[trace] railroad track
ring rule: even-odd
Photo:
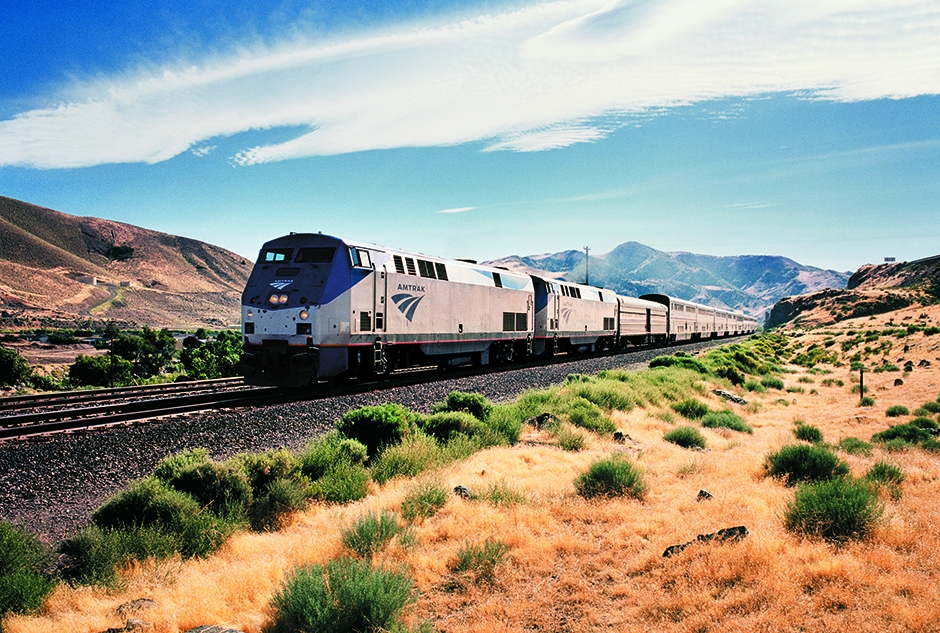
[[[559,355],[548,358],[529,359],[524,362],[483,368],[461,367],[442,371],[432,367],[402,370],[382,379],[354,380],[339,387],[325,383],[306,389],[289,389],[274,387],[257,387],[245,385],[241,378],[235,378],[72,392],[61,392],[4,398],[0,399],[0,440],[135,423],[153,419],[223,408],[262,406],[334,397],[438,381],[579,361],[589,357],[581,355]],[[636,347],[629,350],[590,355],[594,358],[621,355],[628,356],[635,352],[648,351],[650,347]],[[714,342],[721,345],[734,339],[727,338]]]

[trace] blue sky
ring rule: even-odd
[[[443,256],[483,259],[590,247],[595,255],[632,240],[663,250],[721,255],[780,254],[809,265],[848,271],[890,256],[908,260],[940,254],[940,3],[915,0],[560,0],[549,2],[343,1],[172,0],[152,1],[5,0],[0,7],[0,194],[74,214],[96,216],[204,240],[253,258],[264,241],[292,231],[316,231]]]

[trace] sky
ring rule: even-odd
[[[0,5],[0,194],[79,216],[94,216],[203,240],[253,259],[264,242],[290,232],[318,232],[439,256],[482,260],[590,247],[592,256],[602,255],[625,241],[636,241],[660,250],[719,255],[783,255],[806,265],[848,272],[891,256],[904,261],[940,254],[940,0],[559,0],[553,1],[335,0],[4,0]]]

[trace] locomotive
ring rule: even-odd
[[[293,233],[264,243],[242,296],[242,372],[248,384],[302,387],[324,380],[342,380],[352,377],[366,378],[409,367],[503,364],[525,357],[615,350],[638,345],[664,345],[682,341],[748,334],[758,327],[755,318],[657,294],[626,298],[606,289],[522,273],[465,260],[443,259],[324,235]]]

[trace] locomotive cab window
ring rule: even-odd
[[[334,257],[336,249],[335,247],[307,247],[299,249],[294,263],[331,263]]]
[[[372,268],[370,253],[364,249],[350,248],[350,253],[353,266],[357,267]]]
[[[419,275],[423,278],[437,279],[434,263],[423,260],[418,259],[417,261],[419,273]]]
[[[503,287],[500,273],[498,273],[494,272],[493,274],[492,272],[494,283],[494,285],[499,288]]]
[[[262,253],[262,261],[267,262],[285,262],[290,260],[293,251],[290,247],[285,249],[271,249],[267,250]]]

